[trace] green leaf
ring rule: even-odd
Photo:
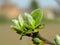
[[[19,24],[18,20],[14,19],[12,21],[15,25],[16,27],[17,25],[18,29],[22,29],[21,28]]]
[[[13,25],[11,25],[11,28],[15,30],[18,34],[21,34],[22,32],[22,30],[18,29],[19,28]]]
[[[11,28],[17,31],[18,30],[19,30],[17,26],[11,25]]]
[[[27,29],[26,34],[30,34],[32,31],[33,30],[28,30]]]
[[[41,9],[37,9],[33,11],[32,10],[31,14],[36,23],[36,27],[37,26],[39,25],[41,21],[43,16],[42,11]]]
[[[38,33],[38,29],[34,29],[35,34],[37,31]]]
[[[24,26],[24,21],[22,16],[20,14],[18,17],[19,22],[22,28],[23,24]]]
[[[45,26],[44,24],[40,24],[39,29],[43,29]]]
[[[35,25],[35,21],[30,14],[26,13],[25,12],[25,16],[28,24],[31,25],[34,29]]]
[[[54,40],[56,44],[56,45],[60,45],[60,36],[57,35]]]

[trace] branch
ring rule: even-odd
[[[35,33],[33,32],[29,34],[26,35],[33,38],[36,37],[37,37],[45,42],[46,44],[55,45],[55,43],[48,40],[42,37],[39,33],[40,32]]]
[[[48,40],[44,38],[38,33],[37,37],[39,38],[48,44],[55,45],[55,43]]]

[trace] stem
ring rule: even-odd
[[[42,37],[39,33],[40,32],[35,33],[33,31],[31,36],[31,34],[27,34],[27,36],[32,37],[32,38],[37,37],[46,43],[46,44],[55,45],[55,43],[48,40]]]
[[[36,36],[48,44],[55,45],[55,43],[48,40],[44,38],[38,33]]]
[[[22,39],[23,35],[21,35],[20,40]]]

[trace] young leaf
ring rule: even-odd
[[[23,31],[17,28],[19,27],[12,25],[11,24],[11,28],[15,30],[17,33],[21,34]]]
[[[60,37],[57,35],[54,40],[56,44],[56,45],[60,45]]]
[[[24,26],[24,21],[21,15],[19,15],[18,18],[19,22],[22,28],[23,24]]]
[[[33,30],[28,30],[27,29],[26,34],[30,34],[32,31]]]
[[[11,21],[15,24],[15,26],[11,26],[11,28],[12,28],[18,32],[19,32],[19,34],[22,32],[24,32],[24,30],[22,30],[21,26],[19,24],[18,20],[15,19]]]
[[[33,11],[32,10],[31,14],[36,23],[36,25],[37,27],[40,23],[42,19],[43,14],[42,16],[42,10],[41,9],[37,9]]]
[[[31,25],[34,29],[35,25],[35,21],[30,14],[26,13],[25,12],[25,16],[28,23],[31,24]]]
[[[16,27],[17,25],[18,29],[22,29],[21,28],[19,24],[18,20],[15,19],[11,21],[15,24]]]
[[[11,25],[11,28],[17,31],[18,30],[19,30],[17,26]]]

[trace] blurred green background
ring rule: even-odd
[[[45,25],[45,28],[41,30],[40,31],[41,36],[46,38],[51,41],[53,41],[53,40],[56,35],[60,35],[60,0],[0,0],[0,45],[33,45],[33,44],[30,37],[28,37],[24,36],[22,40],[19,40],[20,36],[21,35],[16,34],[16,32],[10,28],[11,23],[12,24],[11,20],[14,18],[18,18],[16,17],[20,14],[23,14],[25,12],[29,13],[34,10],[38,8],[41,8],[43,11],[43,18],[42,23],[46,24]]]

